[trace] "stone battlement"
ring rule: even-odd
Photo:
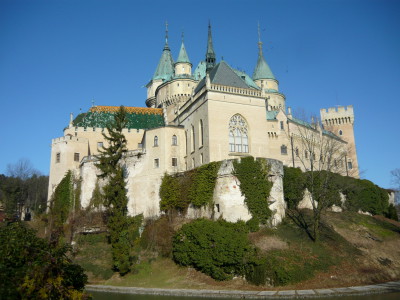
[[[60,143],[65,142],[71,141],[76,142],[87,142],[87,138],[77,137],[69,135],[67,135],[65,136],[53,139],[52,140],[52,144]]]
[[[347,106],[341,106],[324,109],[326,108],[324,108],[320,110],[321,121],[326,125],[342,124],[351,123],[351,125],[354,121],[354,112],[353,107],[354,106],[351,105]]]

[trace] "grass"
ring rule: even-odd
[[[111,269],[112,264],[111,247],[107,242],[107,237],[105,233],[95,234],[79,235],[76,241],[77,243],[77,251],[75,254],[74,261],[82,266],[87,274],[90,280],[92,281],[109,279],[114,273]]]

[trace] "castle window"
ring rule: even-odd
[[[204,161],[203,157],[203,153],[201,153],[200,156],[200,163],[202,166],[203,163],[203,159]]]
[[[152,146],[157,147],[158,147],[158,136],[155,136],[154,139],[154,145]]]
[[[103,142],[98,142],[97,144],[97,148],[100,149],[104,148],[103,147]]]
[[[343,135],[343,134],[342,130],[339,130],[339,135]]]
[[[297,148],[296,147],[295,152],[295,153],[298,158],[299,154],[299,149]]]
[[[348,169],[352,169],[353,167],[352,162],[350,161],[348,161]]]
[[[155,159],[154,160],[154,168],[159,168],[159,159],[157,158]]]
[[[286,145],[282,145],[281,148],[281,154],[283,155],[287,155],[287,146]]]
[[[75,162],[79,162],[79,158],[80,154],[78,153],[74,153],[74,160]]]
[[[172,159],[172,165],[173,167],[177,167],[178,165],[177,159],[178,158],[174,157]]]
[[[283,130],[284,130],[284,122],[282,121],[280,121],[280,129]]]
[[[58,152],[56,155],[56,163],[60,163],[60,157],[62,155]]]
[[[177,145],[177,137],[178,136],[174,135],[172,137],[172,145],[175,146]]]
[[[203,123],[201,119],[199,122],[199,147],[202,147],[203,145],[204,138],[203,137]]]
[[[308,158],[308,151],[306,150],[305,149],[304,156],[307,160]]]
[[[191,127],[191,152],[194,152],[195,148],[195,130],[193,124]]]
[[[139,129],[136,129],[136,132],[139,133]]]
[[[245,120],[240,114],[236,114],[230,119],[229,126],[229,146],[230,152],[234,152],[247,153],[249,152],[248,141],[248,126]]]
[[[316,160],[316,158],[315,153],[312,153],[312,159],[315,160]]]

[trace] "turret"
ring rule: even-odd
[[[185,75],[190,77],[191,73],[192,64],[191,64],[184,45],[183,32],[182,35],[182,42],[178,58],[175,64],[175,75],[178,76],[182,75],[185,76]]]
[[[158,86],[162,84],[163,82],[171,79],[174,75],[174,63],[168,43],[168,23],[166,23],[166,28],[165,43],[162,54],[155,72],[151,80],[146,86],[148,88],[147,95],[146,105],[149,107],[155,107],[155,92]]]
[[[211,26],[210,22],[209,21],[208,30],[208,38],[206,56],[206,72],[208,72],[215,66],[216,62],[216,56],[213,47],[212,39]]]
[[[281,110],[285,111],[285,98],[283,94],[279,93],[279,84],[266,61],[263,54],[262,44],[260,34],[260,28],[258,24],[258,58],[256,66],[253,73],[253,78],[254,82],[261,88],[262,92],[268,99],[268,104],[272,110]]]

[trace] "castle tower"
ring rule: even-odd
[[[348,151],[345,158],[346,170],[347,175],[359,178],[359,170],[356,150],[354,132],[354,116],[353,105],[348,106],[340,106],[335,108],[321,109],[320,111],[321,121],[325,129],[330,131],[348,143]]]
[[[213,46],[212,40],[211,25],[209,21],[208,30],[208,38],[206,56],[206,72],[208,72],[215,66],[216,62],[216,56]]]
[[[191,64],[184,45],[183,32],[182,35],[182,42],[178,58],[175,64],[175,75],[177,76],[181,76],[181,75],[185,76],[190,76],[191,72],[192,64]]]
[[[168,23],[166,23],[165,43],[162,54],[155,72],[150,82],[146,85],[147,89],[147,96],[146,105],[149,107],[155,107],[155,92],[158,86],[159,86],[165,81],[171,78],[174,74],[174,63],[168,43]]]
[[[263,54],[262,45],[260,34],[260,28],[258,24],[258,50],[258,58],[256,66],[253,73],[253,79],[256,84],[260,87],[263,92],[267,94],[269,98],[268,103],[269,107],[273,110],[277,110],[280,109],[285,110],[285,99],[283,95],[279,93],[279,84],[266,61]]]

